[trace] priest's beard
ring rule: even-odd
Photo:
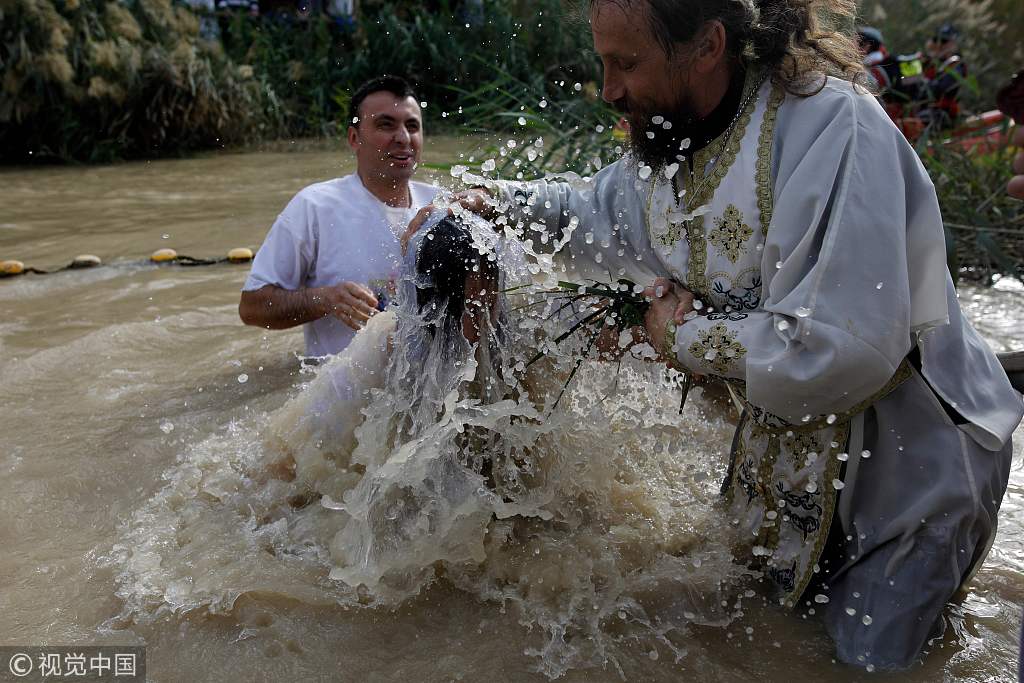
[[[683,93],[673,106],[667,107],[648,108],[626,98],[615,102],[614,107],[626,115],[630,125],[630,150],[639,161],[657,171],[666,166],[683,160],[685,149],[689,147],[689,133],[697,118],[692,100],[688,93]]]

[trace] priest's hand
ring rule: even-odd
[[[652,345],[660,354],[671,353],[666,347],[666,330],[670,320],[677,326],[682,325],[685,321],[687,315],[694,311],[694,295],[680,285],[666,278],[658,278],[653,285],[645,289],[644,295],[652,301],[645,317],[645,326]]]
[[[493,218],[497,210],[497,203],[492,193],[484,187],[475,187],[456,193],[453,197],[454,202],[463,208],[468,210],[487,219]]]
[[[484,188],[473,188],[453,194],[452,203],[448,208],[449,216],[455,213],[452,207],[456,205],[471,212],[489,219],[493,217],[496,210],[497,204],[490,192]],[[430,216],[439,207],[432,205],[421,208],[410,223],[407,229],[400,238],[400,242],[403,255],[406,253],[409,242]]]
[[[1009,181],[1008,191],[1011,197],[1020,199],[1024,199],[1024,127],[1019,125],[1013,138],[1013,144],[1020,148],[1013,164],[1013,171],[1016,175]]]

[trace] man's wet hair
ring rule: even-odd
[[[421,283],[417,289],[417,303],[420,310],[425,311],[435,306],[439,310],[443,307],[447,317],[461,320],[465,307],[466,295],[465,286],[466,278],[473,272],[478,272],[484,279],[498,281],[498,267],[477,249],[468,229],[456,219],[450,216],[441,220],[422,240],[416,260],[416,273]]]
[[[360,116],[360,109],[363,102],[368,96],[377,92],[388,92],[401,99],[409,98],[418,99],[415,91],[411,84],[403,78],[395,75],[384,75],[372,79],[362,84],[353,94],[349,104],[348,117],[349,125],[358,127]]]

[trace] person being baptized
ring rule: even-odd
[[[403,265],[396,307],[374,316],[345,352],[318,369],[316,376],[299,394],[272,416],[265,440],[270,476],[301,484],[309,495],[295,496],[295,505],[318,504],[339,514],[339,529],[331,545],[332,577],[353,585],[375,586],[386,576],[412,578],[438,561],[482,561],[484,529],[493,516],[542,515],[530,497],[530,478],[537,474],[526,445],[507,434],[513,424],[539,417],[517,378],[513,349],[525,346],[508,324],[508,305],[503,290],[527,277],[524,260],[497,238],[492,227],[475,218],[464,219],[440,214],[410,243]]]

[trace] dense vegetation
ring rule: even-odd
[[[529,80],[540,69],[544,77],[595,79],[598,65],[586,48],[590,37],[565,25],[560,0],[535,0],[521,17],[508,2],[487,2],[486,18],[469,20],[444,3],[432,13],[416,2],[403,9],[388,5],[367,5],[355,31],[321,14],[304,19],[289,15],[220,17],[222,28],[220,40],[200,37],[200,16],[167,0],[0,0],[0,160],[22,162],[35,159],[91,161],[161,156],[276,137],[336,134],[351,91],[366,79],[384,72],[404,74],[417,84],[431,120],[455,125],[460,91],[489,83],[501,72]]]
[[[0,0],[0,70],[3,78],[0,93],[0,159],[7,162],[37,159],[104,161],[127,157],[153,157],[222,145],[236,144],[281,133],[281,111],[262,80],[229,60],[218,47],[198,38],[199,22],[194,14],[165,0],[137,0],[129,4],[99,0]]]

